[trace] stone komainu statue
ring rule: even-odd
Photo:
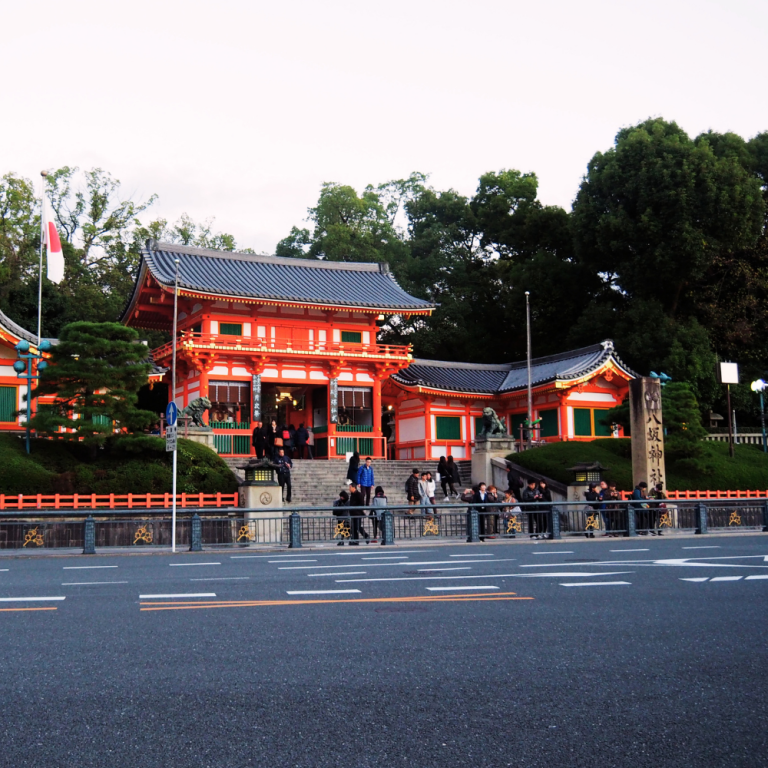
[[[504,424],[493,409],[489,407],[483,408],[482,424],[482,428],[477,437],[489,436],[500,435],[498,436],[506,435],[507,431]]]
[[[194,400],[186,407],[182,410],[182,416],[187,416],[192,418],[192,422],[195,426],[207,428],[207,426],[203,421],[203,415],[206,410],[210,409],[212,405],[210,400],[206,397],[202,397]]]

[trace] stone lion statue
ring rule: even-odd
[[[506,435],[507,431],[504,424],[493,409],[489,407],[483,408],[482,424],[482,428],[476,437],[492,436],[497,435]]]
[[[207,425],[203,422],[203,415],[206,410],[210,409],[212,405],[210,400],[206,397],[202,397],[194,400],[186,407],[182,410],[181,415],[184,416],[191,417],[193,425],[208,429]]]

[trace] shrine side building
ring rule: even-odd
[[[486,365],[413,359],[411,346],[379,344],[376,334],[389,316],[431,315],[436,306],[403,291],[385,264],[335,262],[224,252],[149,241],[143,252],[136,285],[121,320],[132,328],[172,331],[175,275],[178,267],[177,387],[172,396],[180,408],[202,396],[212,401],[208,416],[217,451],[224,455],[249,455],[252,423],[274,419],[280,424],[303,424],[313,433],[316,458],[344,458],[350,450],[376,458],[429,459],[451,454],[456,458],[470,458],[483,407],[492,406],[516,437],[526,413],[527,364]],[[541,418],[540,440],[586,440],[622,432],[605,423],[602,413],[623,401],[634,373],[619,360],[609,340],[593,346],[533,361],[532,375],[535,418]],[[155,379],[170,383],[172,343],[154,349]]]

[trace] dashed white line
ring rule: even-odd
[[[720,577],[714,577],[710,579],[711,582],[734,581],[742,579],[742,576],[722,576]]]
[[[762,575],[753,575],[747,576],[746,575],[745,580],[763,580],[768,579],[768,575],[764,575],[760,574]]]
[[[382,557],[374,556],[363,556],[362,560],[366,561],[381,560],[390,560],[405,559],[409,558],[405,555],[398,556],[380,556]]]
[[[186,598],[216,597],[216,593],[176,593],[172,594],[140,594],[139,599],[163,599]]]
[[[191,578],[190,581],[210,581],[233,580],[247,580],[252,577],[246,576],[242,576],[240,577],[211,577]]]
[[[63,596],[43,597],[36,597],[0,597],[0,602],[16,602],[39,601],[62,601],[67,598]]]
[[[495,557],[495,554],[455,554],[449,556],[452,557],[457,558],[462,557]]]
[[[705,582],[708,581],[709,577],[692,577],[690,578],[680,578],[680,580],[697,583]]]
[[[364,571],[359,572],[341,572],[323,573],[307,574],[308,577],[317,577],[336,576],[345,575],[343,576],[354,575],[361,575],[367,573]]]
[[[442,571],[440,572],[447,571],[467,570],[471,570],[470,566],[464,567],[454,567],[444,568],[442,567],[436,570]],[[429,568],[425,569],[416,569],[420,572],[424,571],[425,572],[429,572],[435,569]]]
[[[207,563],[169,563],[169,567],[181,567],[202,566],[221,565],[221,562],[209,562]]]
[[[274,560],[268,560],[268,563],[272,564],[276,563],[297,562],[317,562],[317,559],[302,559],[284,558],[286,559]]]
[[[621,581],[613,581],[611,582],[591,582],[569,583],[562,583],[559,585],[566,587],[576,587],[599,586],[631,585],[631,582]]]
[[[689,550],[699,549],[703,549],[722,548],[718,545],[712,545],[710,546],[694,546],[682,547],[682,549]]]
[[[573,554],[573,551],[539,551],[535,552],[528,553],[535,555],[544,555],[567,554]]]
[[[484,585],[482,586],[461,586],[439,587],[427,587],[426,589],[429,591],[445,591],[468,590],[496,590],[500,589],[498,586]]]
[[[315,590],[293,591],[287,591],[287,595],[313,595],[336,594],[349,594],[360,593],[361,591],[357,589],[345,589],[343,590]]]
[[[451,565],[456,561],[424,561],[414,562],[411,561],[407,562],[377,563],[366,563],[366,567],[377,567],[400,566],[407,565],[408,567],[425,565],[428,566]],[[278,570],[297,570],[318,569],[346,567],[358,567],[363,563],[357,563],[347,566],[339,564],[324,566],[283,566],[278,568]],[[477,563],[486,562],[482,560],[465,560],[461,562]],[[496,560],[492,562],[507,562],[517,560],[513,558],[508,559]]]
[[[0,572],[8,572],[9,569],[0,569]]]
[[[588,573],[576,573],[566,572],[564,573],[530,574],[522,574],[518,573],[512,574],[496,574],[449,576],[424,576],[369,578],[365,579],[338,579],[336,583],[380,582],[389,581],[432,580],[486,579],[515,577],[524,578],[551,577],[581,577],[616,575],[633,572],[610,572]]]
[[[95,585],[118,584],[128,584],[128,581],[108,581],[106,582],[82,582],[62,583],[62,586],[87,585]]]
[[[80,569],[97,569],[116,568],[119,566],[115,565],[99,565],[97,566],[68,566],[63,567],[64,570],[75,569],[79,570]]]
[[[614,553],[621,552],[646,552],[650,550],[648,549],[621,549],[617,550],[609,550],[609,551]]]

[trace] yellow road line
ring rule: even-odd
[[[31,611],[53,611],[57,610],[57,607],[31,607],[29,608],[4,608],[0,609],[0,612],[8,612]]]

